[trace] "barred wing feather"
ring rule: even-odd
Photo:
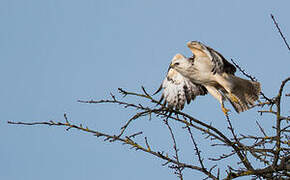
[[[200,95],[204,95],[208,93],[204,86],[197,84],[193,83],[188,79],[183,76],[175,70],[171,68],[170,68],[167,75],[158,91],[155,93],[158,93],[162,88],[163,90],[160,101],[161,103],[164,99],[164,105],[166,105],[170,108],[178,110],[182,110],[184,107],[186,101],[188,105],[192,100],[194,100],[196,96]]]

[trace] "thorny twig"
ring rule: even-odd
[[[281,149],[281,100],[282,94],[284,87],[289,80],[290,82],[290,77],[289,77],[283,81],[281,85],[277,96],[276,99],[277,112],[276,117],[277,117],[276,124],[276,134],[277,138],[276,145],[276,153],[274,157],[274,160],[273,165],[276,166],[278,162],[279,158],[279,156]]]
[[[215,177],[211,172],[216,166],[216,165],[208,171],[203,162],[203,158],[201,156],[201,152],[198,147],[193,137],[193,135],[189,126],[186,126],[187,129],[190,135],[190,138],[194,146],[194,150],[196,151],[196,155],[198,156],[198,160],[201,167],[204,173],[209,177],[213,179],[219,179],[219,174]]]
[[[173,147],[175,154],[174,158],[175,158],[177,162],[181,162],[179,160],[178,150],[179,151],[177,147],[177,145],[175,137],[171,127],[168,122],[168,121],[167,117],[164,121],[164,122],[168,128],[173,142]],[[183,180],[183,176],[182,172],[184,169],[183,167],[176,165],[178,166],[174,165],[169,167],[176,170],[175,174],[177,174],[177,176],[181,179],[179,180]]]
[[[149,148],[146,148],[143,146],[134,141],[128,136],[125,138],[121,138],[115,135],[111,135],[97,131],[90,129],[87,127],[82,127],[84,126],[65,122],[66,123],[52,121],[44,122],[35,122],[31,123],[21,122],[16,122],[8,121],[9,124],[26,125],[39,125],[58,126],[65,127],[73,129],[77,129],[92,134],[97,137],[103,137],[105,142],[106,141],[113,142],[118,141],[131,146],[133,148],[137,150],[140,150],[147,153],[151,154],[168,162],[184,168],[194,169],[197,170],[201,171],[201,168],[197,166],[192,165],[180,162],[178,162],[173,158],[163,155],[163,153],[157,151],[153,151]],[[147,147],[149,147],[148,142],[145,143],[147,143]]]
[[[279,33],[283,40],[289,51],[290,51],[290,47],[288,43],[287,42],[287,41],[280,28],[273,14],[271,14],[271,17]]]

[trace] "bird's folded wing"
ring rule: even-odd
[[[204,86],[197,84],[191,82],[190,80],[183,76],[175,70],[171,68],[170,68],[167,75],[158,91],[155,93],[158,93],[162,88],[163,90],[162,95],[160,100],[160,104],[163,100],[164,101],[164,105],[168,104],[168,107],[173,109],[173,108],[177,110],[182,110],[184,107],[185,102],[190,103],[192,99],[193,101],[197,95],[203,95],[207,94],[207,91]]]

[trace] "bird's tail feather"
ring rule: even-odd
[[[230,102],[234,108],[238,113],[245,111],[251,108],[255,103],[255,101],[259,99],[259,96],[261,89],[260,83],[243,79],[233,75],[229,78],[234,82],[230,93],[228,92],[224,93],[226,97]]]

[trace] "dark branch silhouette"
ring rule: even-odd
[[[271,17],[277,29],[285,44],[289,51],[290,51],[290,47],[287,41],[280,28],[273,14],[271,14]]]

